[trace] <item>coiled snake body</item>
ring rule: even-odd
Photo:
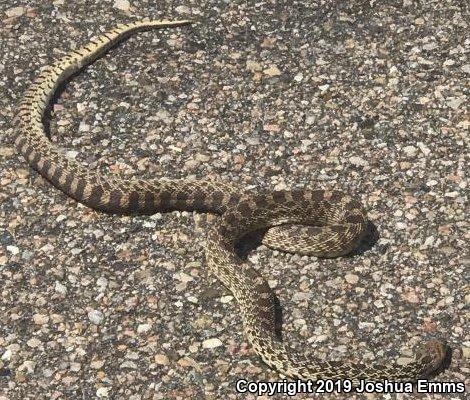
[[[445,343],[435,340],[424,343],[418,352],[415,361],[405,366],[383,365],[367,365],[307,358],[291,349],[282,342],[275,327],[275,296],[265,280],[252,267],[237,256],[234,247],[242,236],[262,228],[269,228],[262,241],[269,246],[286,251],[328,257],[332,257],[348,253],[356,246],[365,229],[366,217],[362,207],[349,196],[338,191],[309,190],[244,193],[230,184],[200,180],[125,180],[93,171],[62,154],[48,139],[44,129],[43,117],[59,85],[85,66],[94,61],[110,48],[134,32],[160,28],[182,26],[190,21],[140,21],[124,25],[120,25],[96,38],[80,49],[71,52],[52,65],[44,68],[23,96],[16,119],[15,144],[28,163],[46,179],[69,196],[86,205],[100,211],[118,214],[147,214],[176,210],[200,211],[218,214],[220,218],[208,235],[206,249],[207,262],[211,271],[233,294],[240,308],[246,336],[256,351],[267,364],[289,377],[304,379],[350,379],[356,382],[360,379],[376,381],[382,379],[409,380],[427,376],[438,368],[446,352]]]

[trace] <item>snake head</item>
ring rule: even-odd
[[[426,376],[430,375],[441,367],[445,359],[448,352],[448,347],[446,343],[442,341],[438,340],[429,340],[423,344],[417,349],[416,354],[416,360],[424,364],[425,368],[423,374]]]

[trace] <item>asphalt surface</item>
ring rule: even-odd
[[[144,17],[195,20],[190,27],[142,33],[127,40],[70,81],[55,101],[50,121],[51,139],[71,157],[102,171],[129,177],[188,177],[226,180],[247,188],[335,188],[352,194],[364,204],[371,222],[370,231],[358,251],[350,257],[325,260],[280,253],[261,246],[249,252],[248,259],[269,281],[282,303],[284,339],[295,348],[324,359],[407,364],[413,357],[413,348],[429,338],[446,339],[452,352],[435,382],[469,382],[469,339],[468,168],[468,9],[465,1],[323,1],[319,2],[141,1],[2,1],[0,9],[0,400],[39,399],[250,399],[287,398],[279,394],[270,397],[236,392],[236,381],[278,381],[281,376],[264,365],[243,337],[240,316],[233,296],[205,269],[203,244],[213,217],[183,212],[129,218],[99,214],[66,197],[29,168],[13,147],[14,116],[19,99],[40,68],[114,25]],[[314,396],[335,399],[464,399],[466,394],[333,394]]]

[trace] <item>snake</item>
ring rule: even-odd
[[[271,190],[245,190],[230,183],[205,179],[180,178],[126,179],[97,171],[69,156],[50,141],[44,122],[59,86],[136,32],[162,28],[175,28],[190,24],[189,20],[176,21],[144,19],[125,24],[121,24],[93,38],[84,46],[69,52],[51,65],[42,68],[21,98],[15,118],[14,141],[17,149],[31,167],[57,188],[73,199],[97,211],[119,215],[150,215],[158,212],[193,211],[219,215],[207,234],[205,249],[206,262],[210,272],[230,290],[239,308],[245,336],[254,350],[268,366],[287,378],[317,381],[321,379],[348,379],[356,383],[361,380],[378,381],[385,379],[410,381],[434,375],[444,361],[447,350],[446,342],[440,339],[420,340],[413,361],[403,365],[388,360],[381,363],[354,363],[347,360],[326,360],[319,356],[305,355],[284,342],[280,334],[276,315],[277,297],[265,278],[237,252],[237,244],[250,233],[264,231],[262,242],[272,248],[287,252],[328,258],[348,254],[356,248],[366,232],[367,217],[363,206],[351,196],[338,190],[319,189]]]

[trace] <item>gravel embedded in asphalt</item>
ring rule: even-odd
[[[434,380],[469,383],[468,284],[468,141],[468,12],[463,1],[286,2],[158,2],[130,0],[71,2],[56,0],[50,2],[5,0],[0,6],[0,116],[0,390],[0,399],[261,399],[268,398],[235,392],[236,379],[276,381],[280,375],[266,367],[245,340],[236,303],[230,293],[206,271],[203,248],[207,230],[215,217],[184,212],[134,217],[119,217],[97,213],[68,198],[31,170],[13,147],[14,115],[21,96],[40,68],[112,26],[143,17],[196,20],[190,27],[137,34],[72,79],[54,103],[50,139],[71,156],[93,168],[127,177],[207,178],[233,182],[243,187],[281,189],[312,187],[335,188],[352,194],[364,204],[372,224],[368,236],[355,256],[324,260],[281,253],[261,246],[247,256],[275,290],[283,307],[284,339],[297,349],[323,358],[370,362],[394,359],[401,365],[413,359],[413,348],[426,338],[444,338],[453,350],[449,367]],[[347,395],[348,399],[395,398],[384,394]],[[434,395],[433,399],[461,399],[464,394]],[[427,395],[405,394],[401,399],[423,398]],[[334,400],[343,395],[323,395]]]

